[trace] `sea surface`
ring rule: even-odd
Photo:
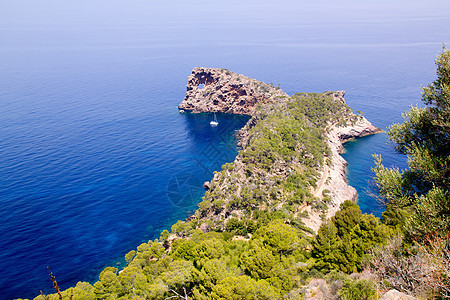
[[[187,77],[195,66],[220,67],[280,86],[286,93],[346,90],[346,102],[355,111],[360,110],[375,125],[385,129],[392,123],[402,121],[401,113],[412,105],[420,105],[420,87],[435,79],[434,59],[444,43],[450,43],[450,2],[445,0],[415,1],[382,0],[369,4],[358,1],[231,1],[73,0],[0,0],[0,299],[34,297],[41,291],[53,292],[46,266],[50,267],[61,288],[65,289],[81,281],[95,281],[104,266],[123,266],[122,257],[141,243],[158,237],[161,231],[193,213],[204,192],[202,186],[224,163],[233,161],[238,151],[233,133],[244,125],[248,117],[219,115],[219,127],[210,127],[211,114],[178,114],[177,106],[184,98]],[[348,180],[359,192],[359,203],[363,212],[379,215],[382,209],[372,194],[372,153],[380,153],[387,164],[405,168],[405,158],[394,153],[383,133],[347,143],[345,157],[348,162]]]

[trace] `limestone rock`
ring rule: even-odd
[[[210,183],[211,182],[207,181],[205,183],[204,181],[203,188],[206,190],[210,190],[211,186],[210,188]]]
[[[341,143],[344,143],[355,138],[359,138],[365,136],[382,132],[380,128],[374,126],[364,117],[358,115],[358,120],[353,125],[344,127],[338,127],[336,133],[339,138]]]
[[[418,299],[414,297],[400,292],[394,289],[392,289],[383,295],[380,299],[381,300],[416,300]]]
[[[195,67],[188,79],[186,95],[184,99],[178,107],[180,110],[189,111],[194,113],[209,112],[216,112],[233,114],[252,115],[258,103],[266,103],[276,101],[280,101],[288,96],[285,92],[280,89],[240,74],[235,73],[225,69],[213,68]]]

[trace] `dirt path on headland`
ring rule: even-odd
[[[322,193],[324,189],[327,178],[328,180],[329,174],[329,167],[327,163],[327,157],[324,157],[324,170],[322,178],[319,181],[317,185],[317,187],[313,193],[313,196],[318,198],[321,199],[323,198]]]
[[[312,190],[312,193],[314,197],[316,197],[321,200],[323,199],[322,191],[324,190],[326,182],[329,176],[329,167],[327,163],[327,158],[328,157],[324,156],[324,169],[323,174],[319,181],[318,180],[316,189]],[[305,202],[299,208],[296,214],[294,215],[297,215],[297,213],[309,208],[310,210],[310,206]]]

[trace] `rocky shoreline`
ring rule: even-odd
[[[186,96],[179,106],[180,111],[188,111],[193,113],[214,112],[249,115],[253,116],[244,127],[237,134],[240,148],[245,149],[249,143],[249,132],[259,121],[262,117],[255,113],[256,108],[261,105],[284,103],[289,100],[289,96],[281,89],[230,71],[225,69],[194,68],[188,79]],[[325,214],[315,211],[311,205],[306,205],[300,208],[308,213],[308,217],[301,220],[316,233],[324,217],[328,218],[334,215],[339,209],[340,204],[347,200],[357,201],[357,191],[348,184],[345,176],[347,163],[340,154],[344,151],[343,144],[350,140],[361,137],[382,132],[380,128],[374,126],[364,117],[349,112],[347,117],[351,122],[328,124],[327,131],[327,142],[330,152],[324,159],[323,169],[319,171],[320,175],[315,188],[311,191],[314,196],[321,200],[325,197],[324,191],[326,191],[328,209]],[[225,186],[219,186],[233,184],[225,178],[218,178],[225,176],[233,177],[233,173],[242,173],[245,167],[241,156],[235,158],[233,171],[229,171],[224,175],[217,173],[212,180],[204,186],[209,189],[213,186],[222,190],[226,190]],[[199,219],[207,219],[216,224],[223,224],[219,230],[223,228],[228,216],[233,215],[239,217],[243,212],[237,211],[216,210],[218,211],[205,214],[197,211],[195,217]],[[336,92],[325,92],[324,95],[346,106],[344,98],[345,92],[340,91]],[[199,226],[204,232],[210,229],[206,222]],[[280,173],[289,172],[289,168],[279,167]]]

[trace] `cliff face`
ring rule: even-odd
[[[289,97],[286,93],[280,89],[264,83],[236,73],[231,72],[225,69],[197,67],[193,69],[188,79],[187,89],[185,98],[178,107],[181,110],[189,111],[194,113],[209,112],[216,112],[234,114],[252,115],[258,103],[265,103],[281,101],[283,97]]]
[[[206,186],[208,190],[195,215],[191,219],[197,219],[199,227],[205,232],[213,229],[226,230],[240,222],[245,223],[250,232],[252,227],[264,221],[261,216],[280,213],[304,230],[317,231],[324,218],[333,216],[345,200],[356,201],[357,195],[356,190],[348,185],[345,175],[347,162],[339,155],[343,150],[343,143],[351,139],[380,132],[379,128],[375,127],[363,117],[353,114],[344,99],[345,91],[327,92],[321,94],[303,93],[288,97],[283,91],[269,86],[265,92],[256,88],[268,86],[247,77],[219,69],[195,68],[189,77],[188,90],[185,98],[178,108],[196,112],[220,112],[242,114],[247,114],[252,116],[244,128],[238,132],[239,146],[243,149],[232,164],[226,164]],[[240,78],[242,85],[236,86],[236,78]],[[201,90],[196,87],[201,83],[205,84]]]

